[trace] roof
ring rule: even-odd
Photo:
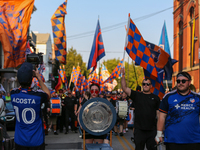
[[[50,36],[50,34],[48,33],[34,33],[36,36],[36,44],[46,44]]]

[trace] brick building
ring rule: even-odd
[[[199,21],[200,23],[199,15],[200,7],[199,3],[200,0],[174,0],[174,9],[173,13],[174,27],[174,59],[178,60],[178,63],[175,64],[173,68],[174,72],[172,80],[172,86],[174,87],[176,83],[176,77],[177,73],[181,71],[185,71],[189,73],[191,75],[192,79],[192,83],[195,87],[197,92],[199,91],[200,87],[200,79],[199,81],[200,75],[199,71],[200,72],[199,68],[200,64],[199,58],[200,48],[200,39]]]

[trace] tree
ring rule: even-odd
[[[140,85],[141,86],[144,75],[143,70],[143,68],[139,66],[135,66],[135,65],[132,60],[132,62],[128,64],[128,62],[125,62],[125,75],[127,86],[129,85],[130,88],[134,90],[136,89],[137,85]],[[104,64],[107,68],[110,73],[112,73],[112,72],[119,63],[120,61],[119,57],[118,59],[110,59],[104,62]],[[116,79],[118,83],[119,84],[115,87],[115,91],[116,90],[121,87],[121,79]],[[129,80],[129,84],[128,82]]]
[[[67,54],[67,59],[65,67],[66,75],[69,83],[70,80],[73,67],[74,65],[77,69],[77,66],[80,66],[82,76],[83,75],[87,75],[88,77],[89,73],[89,72],[86,67],[86,63],[84,62],[83,61],[81,54],[78,54],[76,50],[77,49],[75,49],[72,47],[68,49]]]
[[[81,73],[84,75],[88,75],[89,73],[89,71],[87,71],[86,64],[85,62],[84,64],[81,54],[78,54],[75,48],[74,50],[72,46],[69,50],[68,48],[67,54],[66,65],[65,63],[64,67],[66,74],[68,82],[69,84],[70,80],[72,71],[74,65],[77,69],[77,66],[80,66],[81,70]],[[59,76],[58,75],[58,71],[56,70],[58,70],[60,65],[63,65],[61,64],[56,60],[54,60],[53,75],[55,77]],[[56,79],[55,86],[57,83],[57,77]]]

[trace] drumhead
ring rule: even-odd
[[[98,136],[103,135],[109,132],[114,127],[116,120],[116,112],[114,107],[108,100],[101,98],[95,98],[91,99],[86,102],[85,102],[80,111],[79,117],[80,123],[83,129],[87,132],[93,135],[97,135]]]

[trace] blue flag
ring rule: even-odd
[[[159,44],[160,48],[161,46],[163,50],[164,49],[170,56],[171,57],[170,49],[168,39],[167,31],[165,21],[164,23],[161,34]]]
[[[94,68],[93,69],[91,73],[95,70],[97,66],[97,62],[103,57],[105,56],[105,52],[102,38],[101,30],[99,22],[99,20],[98,20],[96,29],[94,37],[94,39],[90,55],[88,63],[88,65],[87,69],[89,70],[90,68]]]

